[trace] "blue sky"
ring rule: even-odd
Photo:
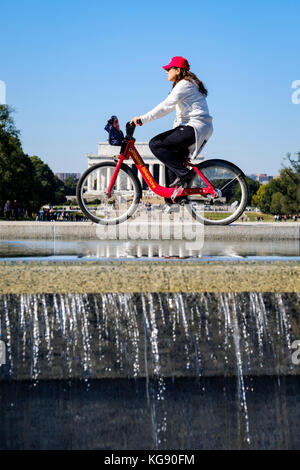
[[[209,91],[208,103],[214,126],[214,133],[207,145],[204,153],[207,158],[223,158],[234,162],[248,174],[258,172],[276,175],[287,152],[295,153],[300,150],[300,106],[292,103],[292,82],[300,79],[299,57],[300,31],[299,24],[300,0],[215,0],[197,1],[169,0],[145,2],[132,0],[107,2],[91,0],[0,0],[0,13],[2,45],[0,52],[0,79],[6,83],[6,102],[14,107],[16,125],[20,129],[24,152],[38,155],[55,171],[83,172],[87,166],[86,152],[97,153],[97,142],[107,140],[107,134],[103,129],[108,118],[113,114],[118,115],[123,130],[128,119],[150,110],[166,97],[171,87],[162,68],[175,54],[188,58],[192,70],[206,85]],[[135,136],[138,141],[148,141],[151,137],[172,127],[175,112],[168,116],[139,128]]]

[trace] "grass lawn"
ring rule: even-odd
[[[244,217],[247,216],[247,221],[250,222],[255,222],[257,217],[263,217],[263,222],[274,222],[274,216],[270,214],[266,214],[258,212],[244,212]],[[224,219],[224,218],[229,216],[231,214],[228,212],[206,212],[205,210],[206,217],[209,217],[210,219],[217,220]],[[239,218],[238,221],[241,221],[241,218]],[[291,222],[291,219],[287,220]],[[284,221],[281,222],[284,223]]]
[[[257,217],[263,217],[263,222],[274,222],[274,216],[271,214],[266,214],[259,212],[246,212],[248,211],[244,212],[244,216],[247,215],[248,221],[255,222]]]

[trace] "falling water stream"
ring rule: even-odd
[[[224,408],[234,405],[237,419],[237,438],[232,447],[247,448],[255,447],[258,422],[252,403],[251,395],[255,394],[255,377],[277,377],[276,393],[280,393],[281,377],[291,375],[295,372],[292,362],[292,343],[298,327],[294,325],[299,301],[297,294],[230,293],[198,293],[190,294],[176,293],[164,294],[156,293],[134,294],[111,293],[107,294],[42,294],[0,295],[0,334],[7,347],[7,363],[0,368],[0,383],[26,381],[38,388],[45,381],[63,381],[70,384],[77,380],[85,382],[85,394],[96,381],[133,381],[137,384],[143,381],[147,412],[144,408],[143,413],[150,413],[153,443],[151,448],[170,448],[170,433],[177,426],[183,433],[189,426],[181,412],[171,409],[171,390],[184,380],[191,384],[191,389],[198,387],[197,403],[193,403],[193,417],[200,422],[196,446],[200,448],[207,437],[200,409],[212,403],[209,397],[211,380],[220,380],[223,395],[228,401]],[[0,449],[10,445],[2,442],[0,432]],[[102,436],[100,446],[105,447],[105,437]],[[281,420],[283,411],[279,411],[278,419]],[[0,392],[0,412],[3,411]]]

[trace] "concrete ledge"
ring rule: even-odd
[[[98,225],[91,222],[8,222],[1,221],[0,224],[0,240],[31,239],[44,239],[51,240],[55,239],[90,240],[99,239],[97,232]],[[300,223],[285,222],[277,223],[250,223],[232,224],[228,226],[204,226],[204,239],[209,240],[300,240]],[[130,224],[140,227],[141,239],[146,239],[150,238],[149,227],[137,222],[133,220]],[[191,228],[196,224],[191,220],[190,224]],[[185,221],[185,227],[188,227],[188,222]]]
[[[28,263],[16,262],[8,262],[0,263],[0,293],[98,293],[119,292],[123,293],[138,292],[300,292],[300,262],[295,261],[283,262],[230,262],[160,261],[150,262],[123,261],[78,262],[32,262]]]

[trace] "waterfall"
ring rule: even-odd
[[[0,296],[0,332],[7,349],[7,365],[0,367],[0,379],[7,381],[31,380],[33,384],[48,380],[95,380],[108,379],[145,380],[144,392],[151,415],[153,440],[156,448],[164,448],[167,444],[168,434],[173,418],[168,411],[168,385],[184,378],[198,382],[200,392],[198,400],[207,400],[209,395],[209,377],[236,377],[236,407],[239,418],[239,433],[246,447],[251,446],[254,433],[251,424],[254,419],[248,406],[249,394],[254,393],[255,385],[253,377],[277,376],[280,388],[280,376],[293,374],[292,351],[294,317],[290,315],[290,306],[297,303],[297,294],[243,293],[169,293],[125,294],[111,293],[107,294],[9,294]],[[224,381],[223,395],[232,401],[231,390],[227,389]]]

